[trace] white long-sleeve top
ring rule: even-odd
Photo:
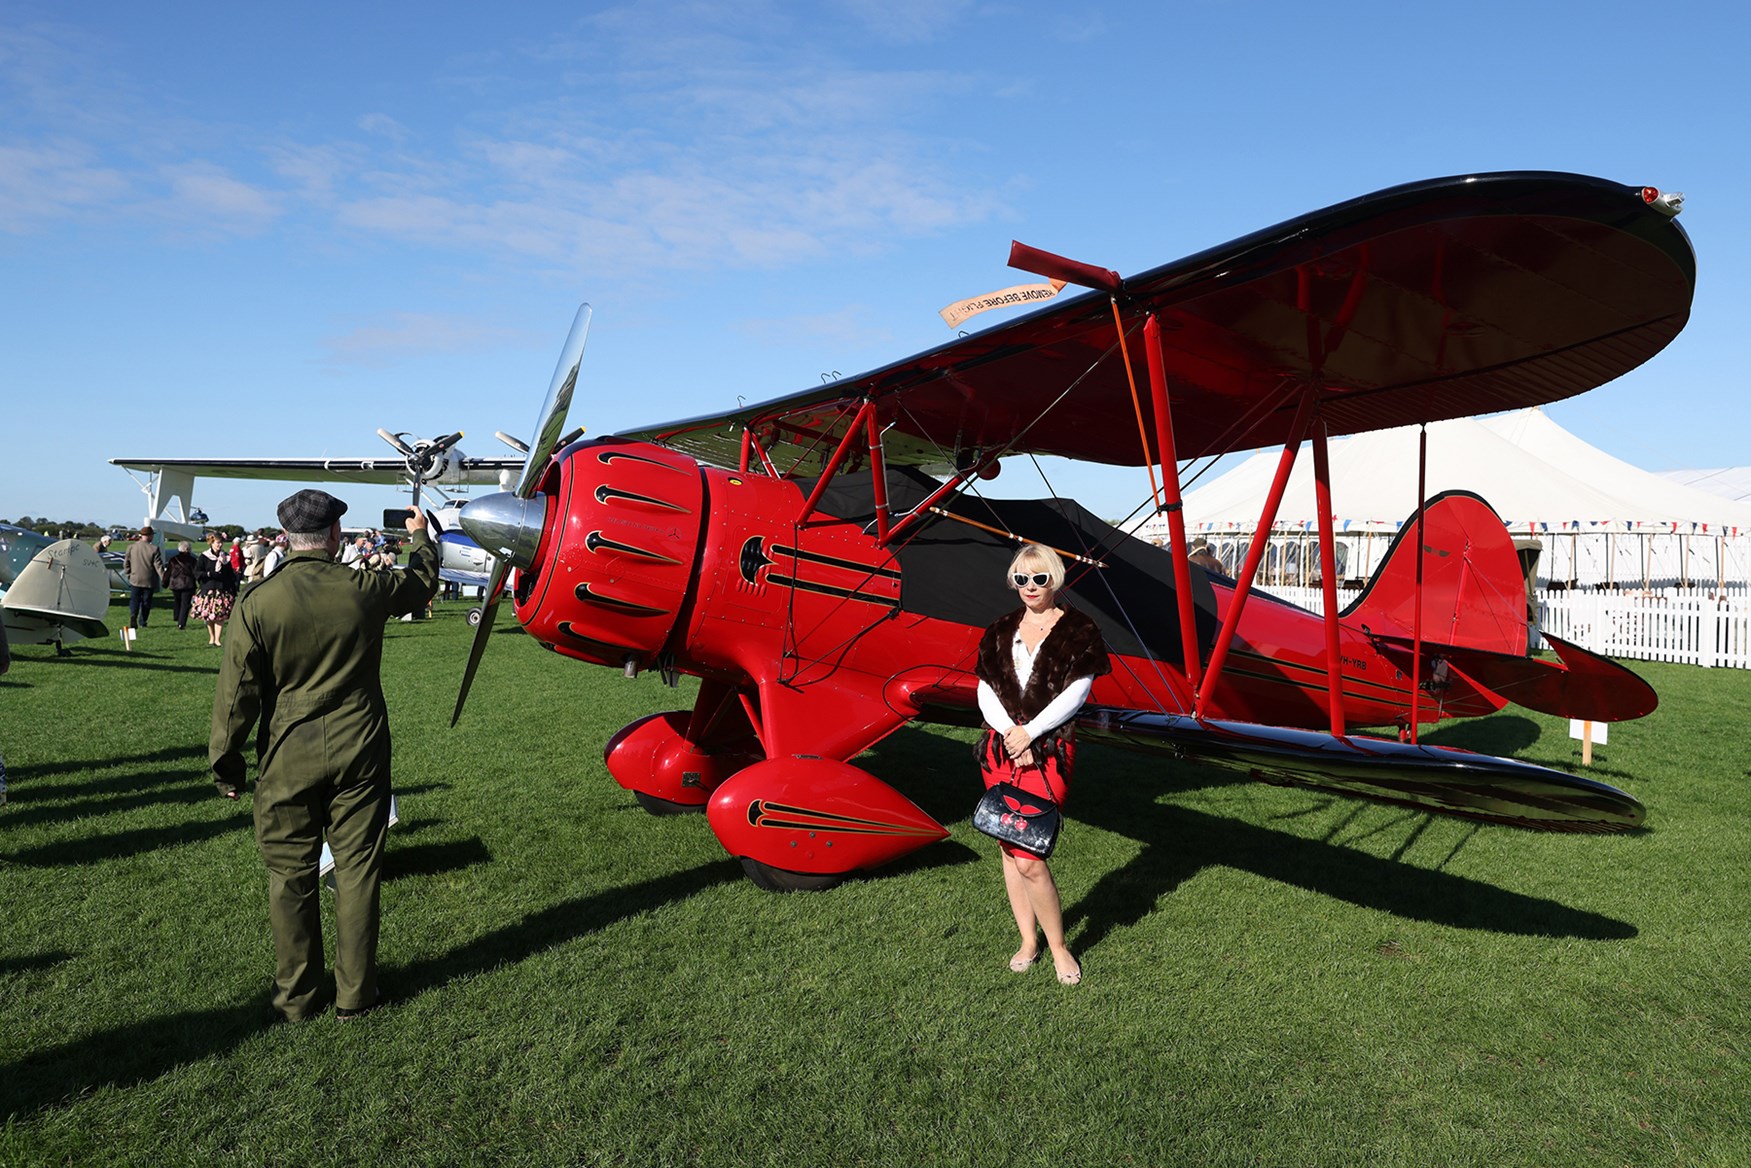
[[[1063,691],[1023,727],[1031,741],[1067,722],[1083,705],[1092,689],[1093,677],[1088,676],[1071,680]],[[977,701],[985,721],[1001,735],[1016,725],[993,689],[981,679],[977,686]],[[1019,688],[1024,690],[1030,680],[1039,646],[1029,650],[1018,631],[1012,642],[1012,663]]]

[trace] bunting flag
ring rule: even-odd
[[[1065,281],[1053,280],[1044,284],[1015,285],[954,303],[941,309],[939,313],[949,328],[955,328],[971,316],[996,308],[1039,303],[1050,300],[1066,285]]]

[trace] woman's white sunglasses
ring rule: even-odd
[[[1049,573],[1040,572],[1030,575],[1023,573],[1012,574],[1012,581],[1017,588],[1024,587],[1031,581],[1035,586],[1044,587],[1048,585],[1051,578]]]

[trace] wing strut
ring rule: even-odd
[[[954,493],[976,476],[979,471],[997,459],[993,452],[980,458],[967,468],[959,471],[910,511],[905,514],[888,531],[888,541],[892,543],[897,541],[901,532],[921,522],[924,516],[934,512],[936,504],[946,497]]]
[[[1138,430],[1143,463],[1148,473],[1151,490],[1151,498],[1158,512],[1164,508],[1162,493],[1158,488],[1145,425],[1142,413],[1133,366],[1129,355],[1125,332],[1116,295],[1110,297],[1121,356],[1130,390]],[[1153,313],[1148,316],[1148,325],[1155,325],[1155,317]],[[1155,351],[1159,350],[1159,334],[1157,333]]]
[[[1416,556],[1414,564],[1413,648],[1409,738],[1413,745],[1418,743],[1421,687],[1422,625],[1426,547],[1424,537],[1424,515],[1426,504],[1426,478],[1427,428],[1425,423],[1419,430],[1419,454],[1416,526]]]
[[[1144,331],[1149,378],[1155,418],[1162,479],[1162,497],[1157,500],[1158,511],[1165,511],[1168,520],[1184,666],[1188,688],[1195,694],[1199,689],[1201,677],[1201,656],[1197,640],[1181,489],[1177,463],[1177,455],[1159,326],[1156,315],[1151,312],[1146,321]]]
[[[873,417],[873,400],[865,398],[843,437],[831,455],[796,521],[798,525],[804,524],[814,512],[819,501],[846,456],[854,445],[867,420]]]
[[[885,454],[879,422],[873,406],[867,410],[867,431],[869,463],[872,477],[872,493],[875,510],[877,530],[876,535],[878,545],[887,545],[889,538],[891,521],[886,486]]]
[[[1274,522],[1301,441],[1306,432],[1311,411],[1318,387],[1309,386],[1304,389],[1281,456],[1276,474],[1260,515],[1259,524],[1218,635],[1209,664],[1196,694],[1194,709],[1199,718],[1203,716],[1220,675],[1268,543],[1268,536]]]
[[[1342,694],[1339,626],[1336,588],[1335,524],[1331,493],[1326,420],[1321,416],[1312,427],[1312,442],[1324,615],[1329,724],[1332,737],[1345,737],[1345,721]]]

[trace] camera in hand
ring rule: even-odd
[[[382,530],[406,530],[411,508],[386,508],[383,513]],[[429,534],[435,539],[442,534],[443,528],[432,511],[426,509],[424,513]]]

